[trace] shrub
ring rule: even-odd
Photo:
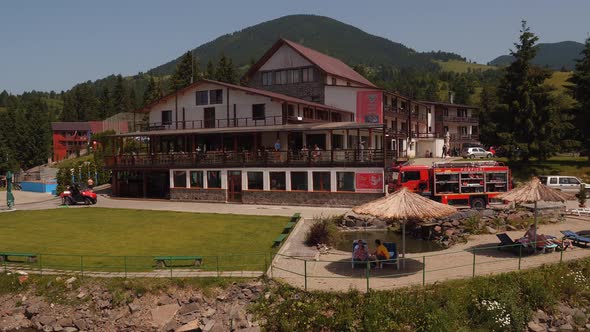
[[[323,244],[332,245],[338,240],[339,236],[339,231],[334,217],[314,217],[313,223],[307,233],[305,239],[306,244],[311,246],[316,245],[321,243]]]

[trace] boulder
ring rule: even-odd
[[[176,303],[160,306],[159,306],[151,310],[151,314],[153,323],[158,327],[162,328],[169,322],[171,321],[181,307]]]
[[[567,323],[563,325],[562,324],[559,328],[559,331],[574,331],[574,327],[571,324]]]
[[[216,323],[216,321],[214,320],[209,320],[206,324],[202,329],[203,332],[208,332],[212,330]]]
[[[76,328],[80,330],[87,330],[87,326],[86,322],[82,319],[78,319],[73,322]]]
[[[214,315],[215,315],[216,311],[217,310],[213,308],[209,308],[209,310],[208,308],[204,314],[203,312],[203,317],[209,318],[210,317]]]
[[[137,304],[133,302],[132,302],[128,304],[128,306],[130,313],[134,313],[140,310],[141,309],[140,305]]]
[[[528,330],[528,331],[535,332],[541,332],[546,331],[546,329],[538,324],[532,321],[527,324]]]
[[[179,315],[185,315],[190,314],[196,312],[200,310],[201,304],[200,304],[196,302],[191,302],[193,303],[189,303],[182,306],[179,311]]]
[[[490,226],[485,226],[487,233],[492,234],[498,233],[496,232],[498,231],[494,228]]]
[[[200,327],[199,320],[194,320],[190,322],[179,327],[174,331],[177,332],[181,332],[198,331],[200,330],[199,325]]]

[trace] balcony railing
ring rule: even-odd
[[[451,133],[450,138],[451,140],[460,141],[476,141],[479,139],[479,135],[477,134],[457,134]]]
[[[385,115],[399,117],[407,117],[408,113],[408,111],[402,108],[398,108],[397,106],[391,105],[384,105],[383,107]]]
[[[200,120],[181,121],[159,122],[150,123],[141,127],[141,131],[165,130],[186,129],[224,128],[251,127],[255,127],[279,125],[283,124],[283,116],[269,116],[262,118],[238,118],[222,119]]]
[[[290,151],[259,151],[255,152],[217,151],[212,151],[197,153],[181,153],[128,154],[105,158],[106,166],[112,169],[123,169],[195,167],[199,168],[212,167],[258,167],[262,166],[275,167],[298,167],[367,166],[376,167],[383,166],[384,162],[383,149],[348,149],[346,150],[312,150]]]
[[[449,116],[444,116],[442,120],[442,121],[447,122],[451,122],[470,123],[478,123],[479,121],[478,117],[476,116],[467,117]]]

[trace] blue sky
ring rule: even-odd
[[[432,0],[392,1],[307,0],[287,1],[272,0],[224,1],[153,1],[149,0],[55,1],[5,0],[0,3],[0,91],[5,89],[14,93],[32,90],[67,90],[77,83],[119,73],[129,75],[144,71],[175,58],[185,51],[226,33],[285,15],[302,13],[328,16],[356,26],[368,32],[402,43],[419,51],[442,50],[455,52],[482,64],[508,51],[517,37],[521,19],[526,19],[542,43],[568,40],[583,41],[590,29],[590,0],[485,0]]]

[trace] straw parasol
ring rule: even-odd
[[[534,177],[531,180],[518,187],[507,192],[499,195],[497,197],[504,200],[519,203],[534,203],[534,221],[535,227],[534,242],[536,247],[537,238],[536,240],[537,232],[536,233],[537,225],[537,201],[560,202],[564,202],[567,200],[575,199],[573,195],[550,188],[542,184],[538,178]]]
[[[405,258],[405,227],[407,219],[441,218],[452,214],[458,211],[454,207],[437,202],[410,191],[403,186],[402,189],[396,192],[378,199],[356,207],[352,209],[355,213],[376,216],[374,217],[385,219],[397,220],[402,222],[402,257]]]

